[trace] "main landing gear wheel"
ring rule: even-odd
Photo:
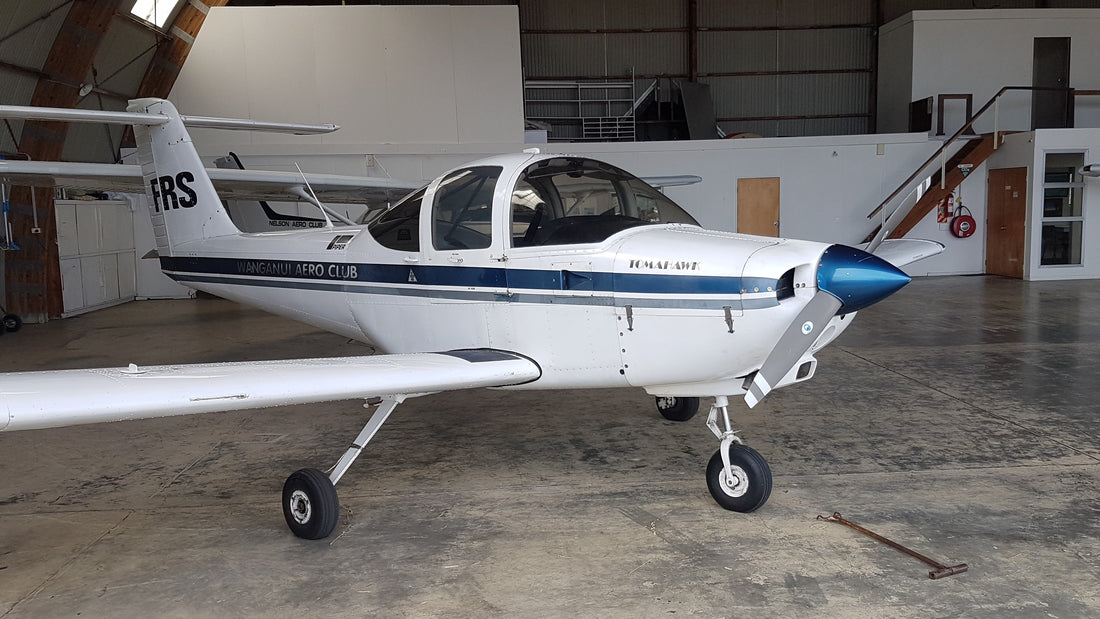
[[[284,516],[288,526],[295,535],[301,538],[312,540],[322,539],[329,536],[335,528],[339,519],[339,499],[334,486],[327,475],[315,469],[301,469],[289,476],[283,487],[282,500]]]
[[[655,398],[657,408],[661,415],[667,420],[680,422],[689,420],[695,416],[699,408],[699,397],[685,397],[659,396]]]
[[[294,535],[304,539],[317,540],[325,538],[333,532],[339,520],[340,511],[339,500],[335,487],[390,414],[407,396],[402,394],[383,397],[359,434],[344,453],[328,475],[315,469],[301,469],[290,475],[283,487],[282,503],[285,520]]]
[[[4,331],[11,332],[18,331],[22,325],[22,320],[18,315],[12,314],[5,314],[2,318],[2,328],[0,328],[0,332]]]
[[[769,498],[772,487],[772,477],[770,468],[766,461],[755,449],[735,443],[729,446],[730,475],[725,469],[720,448],[711,458],[707,468],[706,477],[709,490],[715,501],[722,507],[728,510],[745,513],[752,512],[761,507]]]

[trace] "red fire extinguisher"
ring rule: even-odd
[[[951,233],[958,238],[967,238],[971,236],[975,233],[977,225],[968,207],[958,204],[955,210],[955,215],[951,221],[950,226]]]
[[[950,193],[939,202],[937,209],[937,223],[944,224],[948,223],[953,211],[951,208],[954,202],[954,197],[953,193]]]

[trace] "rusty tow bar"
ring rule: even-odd
[[[930,579],[938,579],[966,572],[969,567],[964,563],[953,566],[946,566],[934,560],[873,532],[855,523],[843,518],[839,512],[835,512],[830,516],[826,517],[821,515],[817,515],[817,520],[840,523],[912,557],[917,559],[934,568],[928,573]]]

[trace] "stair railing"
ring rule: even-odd
[[[980,117],[992,107],[994,112],[993,148],[997,149],[999,145],[999,98],[1009,91],[1056,91],[1069,93],[1068,105],[1072,106],[1075,89],[1058,87],[1010,86],[1004,86],[996,93],[934,153],[923,163],[866,217],[871,219],[880,213],[916,180],[921,177],[932,163],[939,159],[941,171],[940,178],[941,188],[945,187],[947,151]],[[884,218],[878,231],[868,245],[867,250],[873,252],[892,231],[897,221],[896,216],[900,214],[904,217],[905,211],[900,205]],[[910,194],[917,190],[918,185],[909,190]],[[1082,91],[1082,94],[1093,94],[1094,91]],[[974,139],[972,133],[967,139]]]

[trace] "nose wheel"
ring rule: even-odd
[[[728,468],[724,462],[721,450],[717,451],[711,458],[707,468],[706,476],[708,488],[715,501],[722,507],[728,510],[745,513],[752,512],[764,505],[770,496],[772,485],[772,478],[770,468],[765,459],[755,449],[739,444],[731,444],[726,452],[729,460]]]
[[[728,414],[726,397],[719,395],[711,409],[707,424],[714,434],[722,440],[721,446],[709,461],[706,473],[707,486],[715,501],[724,509],[744,513],[752,512],[763,506],[770,496],[772,485],[772,474],[766,460],[755,450],[742,444],[742,440],[732,428]],[[718,425],[719,412],[724,422],[724,429]]]

